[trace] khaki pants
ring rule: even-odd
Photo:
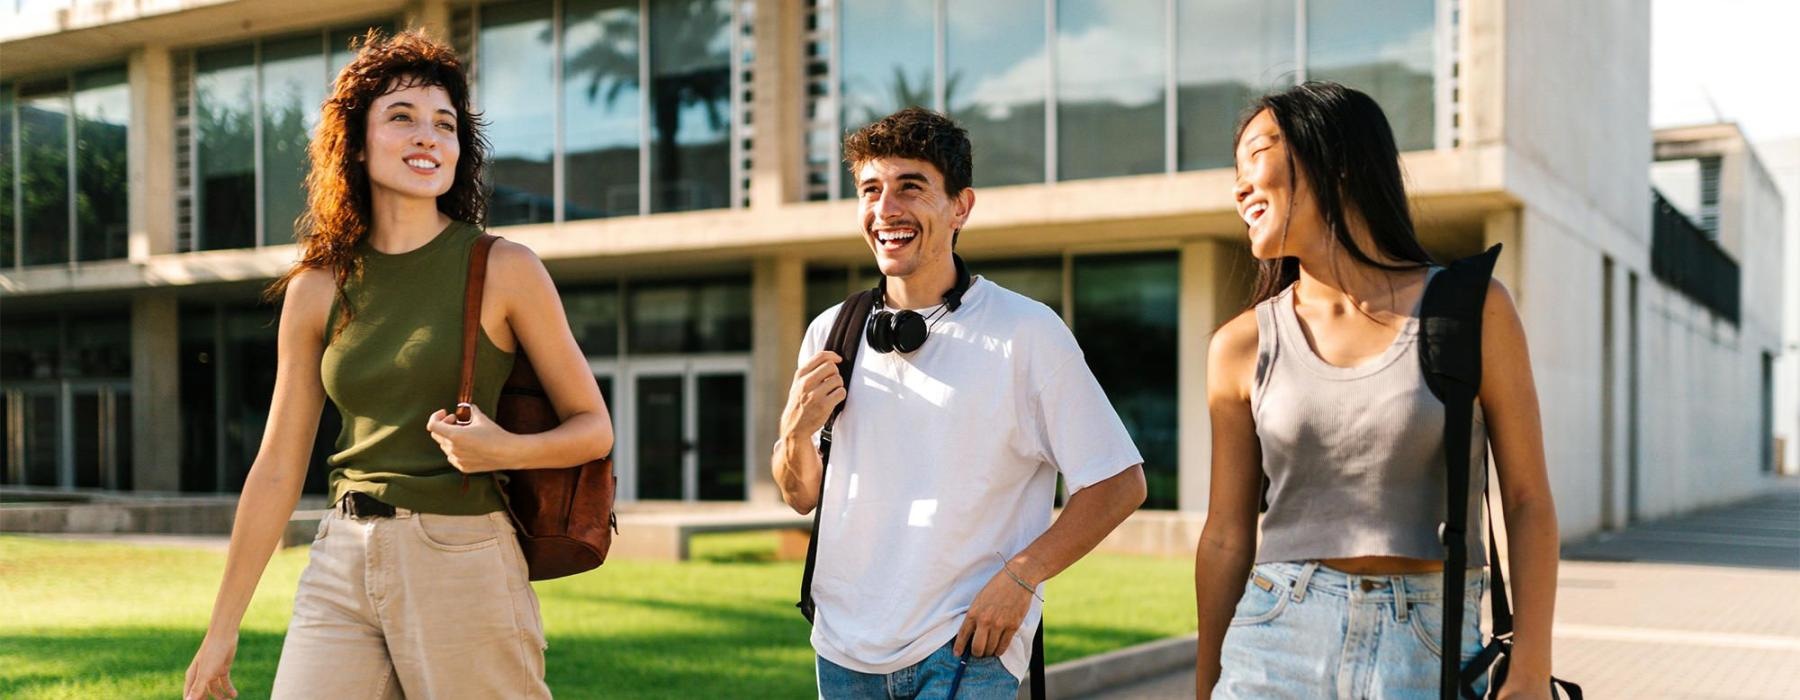
[[[322,521],[296,595],[293,614],[275,678],[273,698],[379,699],[384,698],[550,698],[544,679],[544,640],[538,604],[512,527],[503,513],[457,517],[402,511],[394,518],[351,519],[335,511]]]

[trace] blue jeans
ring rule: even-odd
[[[900,700],[904,699],[939,700],[947,698],[960,660],[952,653],[953,639],[919,663],[888,674],[867,674],[841,667],[821,657],[817,658],[817,680],[820,698],[827,700],[850,699]],[[1016,697],[1021,682],[1005,669],[998,656],[982,657],[970,656],[955,697],[964,700],[1010,700]]]
[[[1221,652],[1221,676],[1211,695],[1214,699],[1319,698],[1438,698],[1443,609],[1441,573],[1391,576],[1357,576],[1301,561],[1257,565],[1233,616]],[[1471,568],[1467,578],[1460,657],[1464,665],[1483,647],[1479,627],[1485,571]],[[1485,693],[1486,678],[1475,684],[1478,692]]]

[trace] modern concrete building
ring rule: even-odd
[[[1782,229],[1784,260],[1781,265],[1783,292],[1783,347],[1776,361],[1777,384],[1776,393],[1775,436],[1780,446],[1778,453],[1779,471],[1788,474],[1800,474],[1800,136],[1761,144],[1758,148],[1782,196],[1785,218]]]
[[[806,321],[871,276],[837,151],[841,133],[908,103],[947,110],[972,130],[978,203],[959,247],[977,272],[1047,303],[1068,321],[1147,459],[1151,509],[1205,511],[1209,454],[1205,351],[1210,331],[1243,308],[1249,272],[1241,222],[1232,209],[1231,140],[1237,116],[1253,95],[1303,79],[1334,79],[1373,93],[1396,128],[1424,240],[1446,259],[1506,243],[1499,274],[1516,295],[1532,342],[1550,469],[1568,536],[1722,500],[1756,488],[1768,435],[1758,379],[1777,342],[1762,295],[1779,259],[1758,222],[1744,222],[1709,272],[1734,275],[1673,284],[1653,272],[1660,245],[1649,178],[1649,7],[1624,0],[1294,0],[519,0],[504,2],[316,0],[304,6],[269,0],[10,2],[0,22],[0,382],[5,382],[5,484],[76,490],[234,492],[258,447],[274,375],[274,314],[256,295],[294,259],[291,222],[301,206],[302,147],[331,73],[348,59],[347,40],[367,26],[425,26],[456,43],[475,66],[476,101],[491,122],[494,231],[535,248],[562,285],[568,314],[616,419],[623,498],[774,502],[766,457]],[[319,441],[322,454],[336,434],[328,414]]]

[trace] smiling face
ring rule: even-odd
[[[1321,241],[1324,223],[1303,172],[1296,172],[1291,164],[1287,144],[1271,111],[1265,109],[1248,122],[1240,135],[1236,149],[1237,178],[1234,193],[1237,211],[1247,225],[1251,252],[1258,259],[1272,259],[1299,254],[1304,249]]]
[[[367,168],[371,186],[378,192],[384,191],[407,198],[435,199],[449,190],[454,182],[460,149],[457,133],[459,122],[448,93],[443,87],[414,85],[393,91],[374,99],[367,116],[366,142],[362,158]]]
[[[892,278],[904,278],[949,262],[955,232],[964,226],[974,199],[972,188],[964,188],[956,197],[947,194],[943,176],[936,166],[924,160],[894,157],[878,157],[863,163],[857,168],[858,211],[866,242],[873,251],[877,265],[883,275]]]

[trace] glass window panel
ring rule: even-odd
[[[684,429],[684,407],[683,376],[646,376],[638,378],[636,385],[636,453],[637,499],[679,500],[683,498],[684,456],[689,447]]]
[[[23,459],[23,483],[32,486],[58,486],[60,481],[59,468],[61,404],[56,388],[26,390],[22,393],[19,440]]]
[[[59,321],[55,318],[27,318],[7,317],[3,320],[4,332],[0,332],[0,379],[9,380],[54,379],[61,377],[60,360]]]
[[[847,268],[839,266],[808,268],[806,275],[806,311],[808,324],[821,313],[835,305],[841,303],[850,291]]]
[[[632,288],[630,294],[628,340],[630,352],[647,354],[666,353],[741,352],[750,350],[750,291],[748,280],[733,279],[702,282],[650,283]]]
[[[383,22],[360,28],[342,29],[331,32],[328,39],[331,48],[329,58],[329,71],[333,77],[346,65],[352,60],[354,54],[349,48],[353,39],[363,37],[369,29],[377,29],[391,36],[396,30],[396,25],[392,22]]]
[[[261,442],[273,396],[277,357],[276,312],[268,306],[227,309],[224,320],[224,336],[219,359],[223,364],[223,384],[219,388],[223,410],[224,452],[220,457],[225,467],[226,482],[220,489],[227,492],[239,492]]]
[[[219,489],[216,470],[218,462],[217,336],[217,313],[214,307],[182,305],[179,310],[180,346],[179,396],[181,431],[180,489],[189,492],[213,492]]]
[[[82,389],[73,393],[73,411],[74,433],[71,437],[73,442],[75,479],[74,486],[82,488],[97,488],[102,487],[104,431],[102,397],[96,389]]]
[[[16,263],[16,247],[14,171],[13,135],[14,109],[12,86],[0,83],[0,268],[12,268]]]
[[[563,89],[565,113],[565,220],[578,220],[639,213],[641,116],[639,68],[640,64],[638,3],[634,0],[569,0],[565,3]]]
[[[197,183],[198,247],[209,250],[254,247],[256,243],[254,108],[255,88],[254,48],[247,46],[200,52],[196,57],[195,98],[196,179]]]
[[[307,150],[310,139],[318,124],[320,105],[326,95],[326,59],[319,34],[313,33],[289,39],[265,42],[262,49],[261,117],[263,121],[264,227],[265,242],[274,246],[295,241],[295,222],[305,207],[304,179],[309,169]]]
[[[127,138],[130,119],[130,95],[126,72],[122,67],[85,74],[77,78],[73,104],[76,112],[77,252],[80,261],[127,258],[129,233],[128,202]]]
[[[1184,170],[1232,167],[1234,139],[1238,118],[1254,99],[1269,91],[1292,85],[1296,74],[1295,53],[1295,5],[1290,2],[1271,3],[1260,0],[1181,0],[1179,7],[1177,111],[1178,117],[1178,166]]]
[[[1430,149],[1434,144],[1434,92],[1436,0],[1309,0],[1307,7],[1307,77],[1312,80],[1333,80],[1366,92],[1380,104],[1393,129],[1400,151]]]
[[[134,490],[133,474],[132,417],[132,407],[131,394],[128,389],[115,389],[112,394],[113,398],[113,412],[111,424],[105,428],[112,448],[111,458],[114,471],[114,488],[123,491]]]
[[[613,357],[618,354],[619,296],[617,289],[611,286],[603,288],[575,288],[562,292],[561,297],[573,335],[585,355],[589,357]]]
[[[66,376],[89,378],[129,378],[131,367],[129,315],[110,315],[109,316],[75,317],[69,319],[69,331],[67,341],[68,353],[64,363]]]
[[[1178,436],[1177,351],[1179,284],[1178,258],[1173,252],[1124,255],[1077,257],[1073,264],[1074,333],[1082,346],[1087,362],[1143,455],[1148,491],[1145,508],[1171,509],[1178,506]]]
[[[1063,261],[1059,258],[981,261],[970,262],[971,272],[987,279],[1007,289],[1041,302],[1061,316],[1062,309]]]
[[[20,98],[18,110],[19,148],[19,167],[24,265],[68,263],[70,241],[68,160],[70,101],[67,91]]]
[[[651,200],[651,211],[658,212],[719,208],[730,206],[731,46],[731,0],[669,0],[651,4]]]
[[[751,347],[751,292],[748,280],[720,280],[707,283],[698,288],[696,296],[696,324],[695,352],[748,352]]]
[[[1045,34],[1045,16],[1043,0],[990,0],[983,2],[952,2],[947,5],[946,94],[951,116],[969,131],[973,152],[974,183],[980,187],[1044,182],[1045,176],[1045,92],[1048,68]]]
[[[840,70],[843,130],[846,134],[907,106],[933,107],[935,87],[935,32],[934,3],[927,0],[844,0],[841,6]],[[854,191],[854,174],[844,178],[840,196],[850,197]]]
[[[554,89],[555,57],[552,48],[552,3],[547,0],[482,6],[478,42],[479,72],[489,78],[479,83],[479,98],[488,123],[487,133],[491,146],[488,176],[494,190],[488,205],[491,226],[547,222],[554,219],[553,154],[555,146]]]
[[[695,441],[697,452],[698,500],[744,500],[747,496],[746,471],[746,383],[744,374],[720,374],[696,376],[696,407],[698,434]]]
[[[1165,6],[1163,0],[1058,0],[1057,73],[1059,178],[1064,180],[1163,172],[1165,168],[1164,115],[1166,86]]]

